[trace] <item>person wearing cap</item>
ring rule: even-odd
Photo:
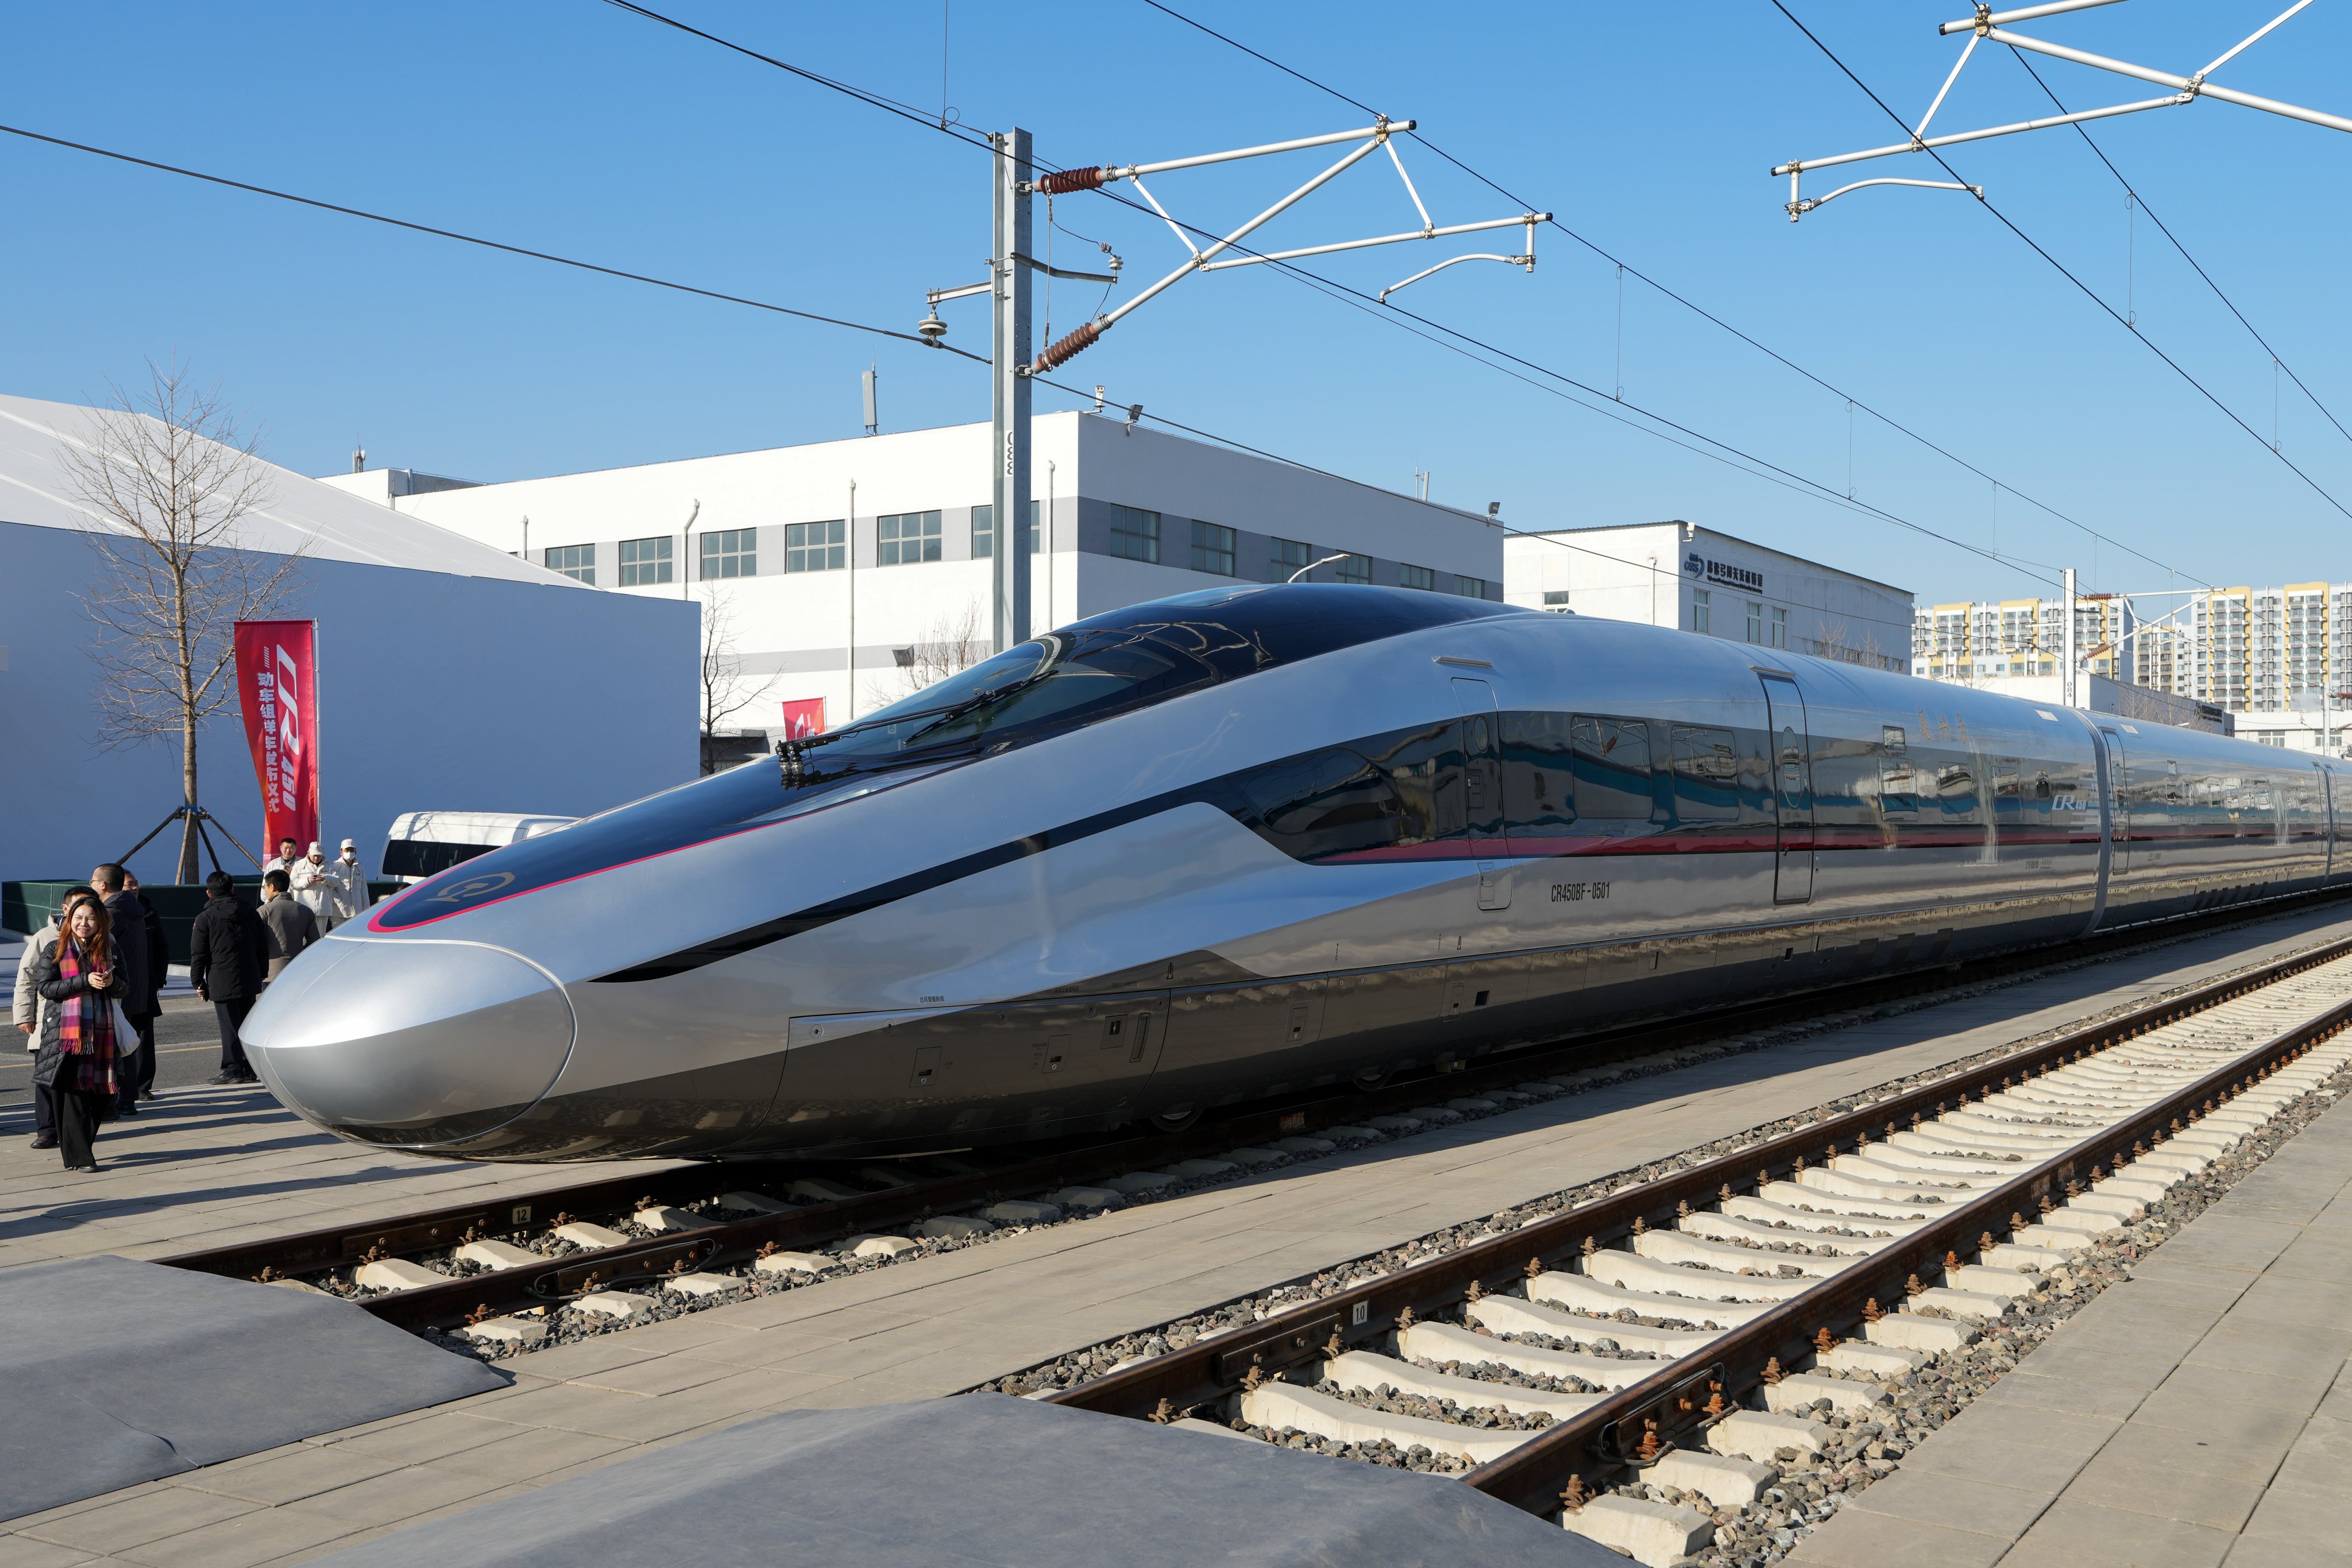
[[[287,868],[294,899],[310,909],[323,931],[331,912],[333,900],[343,886],[339,865],[325,861],[320,843],[312,840],[306,854]]]
[[[331,931],[342,921],[359,919],[373,902],[366,876],[360,863],[355,841],[346,837],[341,843],[341,853],[333,867],[342,886],[332,900],[330,912],[324,923],[325,929]]]

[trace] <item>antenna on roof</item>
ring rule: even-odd
[[[352,455],[352,471],[355,474],[364,472],[366,455],[364,447],[355,436],[355,444]]]

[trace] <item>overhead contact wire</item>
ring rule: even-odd
[[[2147,204],[2144,195],[2126,178],[2080,121],[2072,126],[2088,147],[2209,288],[2310,402],[2349,441],[2352,434],[2282,357]],[[2010,52],[2063,114],[2069,111],[2034,68],[2024,52],[2011,45]]]
[[[2352,520],[2352,510],[2302,468],[2260,436],[2246,421],[2156,343],[1990,201],[1979,195],[1977,201],[1992,216],[2222,414],[2347,520]],[[1909,136],[1909,125],[1830,47],[1779,0],[1769,2],[1843,74]],[[1936,147],[1925,149],[1957,184],[1967,184]]]
[[[1543,223],[1673,301],[1819,387],[1868,413],[1885,426],[2079,531],[2175,575],[2190,575],[2017,489],[1862,399],[1856,397],[1723,319],[1552,216]],[[1273,58],[1157,0],[1142,0],[1145,5],[1350,106],[1376,116],[1380,111],[1328,83]],[[1526,211],[1537,210],[1533,204],[1435,143],[1419,129],[1406,133],[1440,159]]]

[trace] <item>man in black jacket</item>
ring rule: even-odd
[[[168,980],[169,956],[167,938],[160,916],[141,890],[137,877],[125,868],[125,889],[142,912],[146,949],[149,959],[146,994],[126,1007],[138,1028],[142,1043],[136,1076],[134,1095],[139,1101],[154,1100],[153,1083],[157,1063],[155,1026],[161,1013],[160,994]]]
[[[118,1048],[116,1115],[136,1116],[141,1058],[153,1048],[152,1020],[142,1023],[140,1013],[154,987],[150,980],[151,965],[165,957],[149,954],[143,903],[125,889],[125,869],[117,863],[103,863],[91,873],[91,884],[106,908],[125,986],[121,1007],[139,1035],[138,1044],[123,1041]]]
[[[266,933],[256,913],[235,897],[233,885],[227,874],[216,870],[206,879],[207,903],[195,918],[190,931],[190,979],[199,995],[214,1003],[222,1043],[222,1067],[211,1082],[226,1085],[258,1081],[245,1055],[238,1030],[261,989]]]

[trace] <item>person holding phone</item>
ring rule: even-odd
[[[35,967],[35,985],[44,1004],[33,1078],[51,1089],[62,1161],[68,1170],[97,1172],[93,1148],[97,1129],[114,1104],[119,1089],[117,1077],[119,1001],[128,991],[105,904],[93,897],[72,904],[55,943],[45,950]]]

